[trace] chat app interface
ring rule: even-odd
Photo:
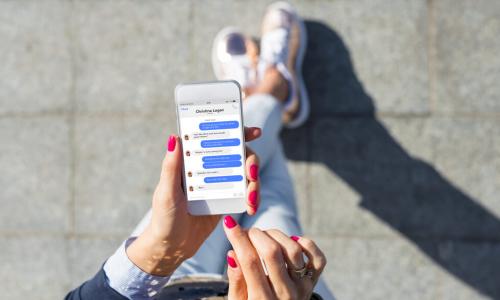
[[[187,195],[189,200],[203,200],[237,198],[244,197],[246,183],[243,164],[242,127],[240,116],[240,103],[236,100],[210,100],[212,101],[179,104],[178,108],[180,119],[181,138],[183,143],[183,149]]]

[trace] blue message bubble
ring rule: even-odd
[[[201,147],[204,148],[224,147],[229,146],[236,146],[240,145],[240,140],[236,138],[232,138],[234,139],[221,139],[209,140],[201,141]]]
[[[240,122],[236,121],[220,121],[218,122],[204,122],[199,124],[199,129],[202,130],[214,130],[227,129],[231,129],[238,128]]]
[[[204,162],[211,162],[230,161],[241,160],[241,155],[237,154],[232,154],[234,155],[225,155],[207,156],[203,157],[202,160]]]
[[[205,177],[204,180],[205,183],[212,183],[231,182],[243,181],[243,176],[239,175],[232,175],[230,176],[223,176],[209,177]]]
[[[208,162],[203,164],[203,168],[205,169],[222,168],[239,167],[242,165],[241,161],[222,161],[220,162]]]

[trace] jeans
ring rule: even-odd
[[[239,214],[233,216],[243,228],[257,227],[262,230],[271,229],[278,229],[289,235],[301,235],[302,231],[299,223],[293,185],[288,170],[279,135],[282,125],[281,104],[272,96],[265,94],[260,94],[251,96],[243,102],[244,124],[249,127],[260,127],[262,131],[262,137],[247,144],[259,157],[261,200],[257,215],[249,216],[245,214]],[[171,277],[173,279],[189,276],[203,275],[207,276],[222,276],[226,269],[226,253],[230,249],[230,245],[224,233],[221,222],[203,244],[195,255],[181,264]],[[315,292],[322,296],[326,300],[335,299],[321,278],[315,288]],[[149,220],[151,211],[149,212],[134,231],[133,236],[140,234]]]

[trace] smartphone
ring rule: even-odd
[[[183,164],[183,183],[188,202],[189,213],[193,215],[212,215],[219,214],[240,213],[246,210],[246,197],[247,182],[245,174],[245,151],[241,93],[240,85],[235,81],[218,81],[212,82],[178,84],[175,90],[175,96],[178,130],[182,142]]]

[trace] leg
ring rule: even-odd
[[[295,197],[292,182],[286,165],[286,161],[280,144],[271,157],[267,167],[261,173],[261,196],[262,200],[260,206],[256,215],[252,216],[244,215],[240,221],[242,226],[246,228],[257,227],[263,230],[275,228],[280,230],[289,235],[301,235],[302,231],[298,219]]]
[[[289,235],[301,235],[302,231],[298,217],[295,198],[292,181],[289,175],[281,145],[279,144],[275,152],[270,158],[267,166],[261,173],[261,196],[263,200],[256,215],[252,216],[243,215],[239,223],[245,228],[256,227],[263,230],[270,229],[278,229]],[[321,277],[315,288],[315,292],[322,296],[326,300],[332,300],[334,297]]]
[[[279,104],[274,97],[267,94],[255,94],[246,99],[243,103],[244,120],[245,126],[251,126],[260,127],[262,130],[262,136],[248,144],[253,151],[259,156],[260,164],[260,169],[263,170],[266,168],[271,157],[276,150],[279,144],[279,134],[282,125],[281,120],[281,109]]]

